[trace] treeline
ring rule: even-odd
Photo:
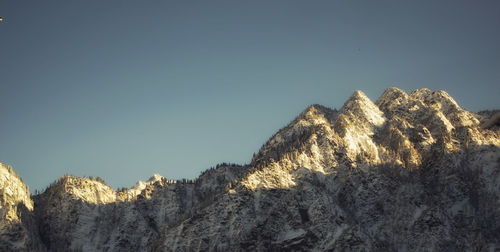
[[[208,169],[205,170],[201,172],[198,178],[199,178],[206,174],[210,172],[212,172],[221,167],[231,167],[233,168],[238,167],[242,167],[242,165],[234,163],[228,163],[224,162],[216,165],[215,167],[213,166]],[[198,180],[197,178],[196,180]]]

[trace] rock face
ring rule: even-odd
[[[0,247],[0,251],[44,251],[45,247],[39,239],[38,230],[33,213],[33,201],[26,186],[16,173],[14,173],[11,167],[0,163]]]
[[[145,182],[139,182],[132,188],[115,191],[99,179],[63,176],[42,193],[31,198],[24,184],[10,169],[2,165],[0,171],[1,209],[0,250],[99,251],[238,251],[256,250],[411,251],[494,251],[500,249],[500,128],[495,120],[495,111],[474,114],[461,108],[446,92],[421,89],[408,94],[398,88],[388,88],[374,104],[362,91],[356,91],[338,111],[314,104],[267,141],[249,165],[244,166],[224,164],[208,170],[195,180],[174,181],[155,175]]]

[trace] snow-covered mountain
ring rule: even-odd
[[[173,181],[154,174],[147,182],[139,182],[131,188],[115,191],[99,179],[63,176],[40,194],[31,197],[23,182],[8,166],[0,165],[0,214],[0,250],[51,251],[205,251],[289,250],[378,251],[495,251],[500,249],[500,131],[498,111],[487,111],[476,114],[462,109],[445,91],[416,90],[408,94],[398,88],[388,88],[375,103],[360,91],[356,91],[339,111],[313,104],[267,141],[249,164],[244,166],[224,164],[208,170],[195,180]]]

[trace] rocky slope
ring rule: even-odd
[[[28,189],[18,175],[14,173],[11,167],[0,163],[0,247],[0,251],[36,250],[43,251],[44,247],[39,238],[38,232],[38,228],[35,221],[33,213],[33,201],[30,197]]]
[[[461,108],[446,92],[421,89],[408,94],[398,88],[388,88],[375,103],[360,91],[356,91],[338,111],[318,105],[311,106],[267,141],[249,165],[241,166],[225,164],[208,170],[195,180],[174,181],[155,175],[145,182],[138,182],[133,188],[116,191],[98,179],[63,176],[44,192],[31,198],[24,184],[9,168],[1,167],[0,187],[2,191],[0,247],[12,250],[85,251],[183,251],[202,250],[215,251],[278,250],[431,251],[500,250],[500,129],[495,111],[474,114]]]

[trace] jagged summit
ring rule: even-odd
[[[376,104],[379,108],[381,110],[385,112],[393,111],[395,108],[399,106],[408,102],[409,97],[406,93],[406,92],[401,89],[395,87],[391,87],[387,89],[386,89],[376,102]]]
[[[384,115],[374,103],[361,91],[357,90],[353,94],[345,103],[340,111],[340,113],[345,115],[349,117],[356,117],[367,122],[368,123],[373,125],[378,126],[382,125],[385,121]]]
[[[252,165],[257,166],[263,161],[265,162],[271,159],[275,160],[279,158],[281,148],[297,148],[296,144],[298,144],[297,139],[304,138],[317,128],[328,129],[330,124],[334,122],[338,115],[338,111],[335,109],[331,109],[321,105],[315,104],[308,107],[302,112],[291,122],[288,125],[281,129],[268,140],[261,148],[257,154],[252,160]]]
[[[311,105],[266,142],[248,165],[221,164],[204,172],[195,180],[172,181],[156,174],[146,181],[139,181],[132,188],[115,191],[99,179],[64,176],[32,200],[25,185],[11,169],[0,166],[1,212],[3,216],[0,228],[0,250],[73,251],[173,251],[210,250],[233,251],[299,250],[340,251],[389,251],[393,250],[438,251],[499,250],[500,246],[500,139],[497,111],[486,111],[476,114],[462,109],[446,91],[419,89],[408,94],[399,88],[387,88],[374,104],[362,91],[355,91],[339,111],[319,105]]]
[[[353,92],[353,94],[347,100],[344,104],[341,110],[342,111],[348,110],[352,108],[362,108],[366,106],[370,107],[374,106],[373,102],[367,97],[365,93],[360,90],[357,90]]]
[[[143,190],[148,186],[153,184],[166,178],[158,174],[153,174],[146,182],[142,181],[138,181],[132,188],[127,191],[135,195],[139,195],[141,192]]]
[[[163,179],[164,177],[158,174],[154,174],[146,181],[149,182],[155,182]]]

